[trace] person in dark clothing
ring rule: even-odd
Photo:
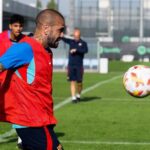
[[[63,37],[62,40],[69,45],[69,53],[68,70],[68,79],[70,82],[70,88],[71,92],[72,100],[73,103],[77,103],[80,99],[80,97],[83,85],[82,80],[83,82],[83,74],[84,70],[83,65],[84,54],[88,52],[88,50],[87,43],[80,38],[81,34],[80,30],[77,28],[75,28],[74,31],[73,35],[74,37],[75,38],[71,39]]]

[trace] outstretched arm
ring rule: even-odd
[[[66,44],[70,44],[72,40],[72,39],[64,37],[63,36],[62,41],[66,43]]]

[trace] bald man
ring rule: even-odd
[[[51,9],[47,9],[42,11],[37,15],[36,22],[36,27],[35,32],[33,38],[26,37],[20,41],[20,43],[14,45],[7,50],[3,52],[3,54],[0,58],[0,110],[0,121],[10,122],[14,124],[14,128],[16,129],[17,133],[22,140],[23,150],[61,150],[63,149],[53,129],[57,122],[54,116],[53,111],[52,86],[52,68],[53,70],[52,61],[52,52],[50,48],[55,48],[59,45],[59,40],[62,38],[65,25],[64,17],[58,12]],[[13,52],[17,49],[17,53]],[[4,74],[7,70],[7,75]]]
[[[68,79],[70,82],[70,87],[72,99],[73,104],[74,103],[76,103],[80,101],[80,97],[83,85],[82,80],[83,82],[83,74],[84,70],[83,65],[84,54],[88,52],[88,50],[87,43],[80,38],[81,34],[79,29],[77,28],[75,28],[73,33],[74,39],[71,39],[63,37],[62,40],[69,45],[69,54],[68,71]]]

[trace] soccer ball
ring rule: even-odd
[[[144,97],[149,95],[150,91],[150,67],[142,65],[135,65],[128,69],[126,73],[124,74],[123,79],[123,84],[127,92],[131,95],[137,97]]]

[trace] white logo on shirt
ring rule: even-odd
[[[77,44],[80,46],[82,46],[82,43]]]

